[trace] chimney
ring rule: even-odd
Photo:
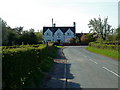
[[[57,25],[54,23],[53,26],[54,27]]]
[[[52,19],[52,28],[53,26],[53,17]]]
[[[74,22],[73,21],[73,26],[76,27],[76,23]]]
[[[73,21],[73,25],[75,29],[75,37],[76,35],[76,23],[74,22]]]

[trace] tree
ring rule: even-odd
[[[81,37],[81,42],[84,42],[86,38],[87,37],[83,34]]]
[[[2,21],[2,44],[5,45],[8,43],[8,35],[6,27],[7,27],[7,23],[3,20]]]
[[[43,31],[42,30],[39,32],[35,32],[35,34],[37,38],[38,43],[43,41]]]
[[[10,29],[7,30],[8,34],[8,41],[7,45],[13,45],[17,44],[18,36],[18,34],[14,31]]]
[[[37,42],[37,38],[34,32],[28,31],[23,31],[23,32],[19,39],[19,44],[20,44],[24,43],[25,45],[28,44],[36,44]]]
[[[16,31],[19,35],[21,35],[23,31],[23,27],[19,26],[21,27],[17,27],[13,29]]]
[[[87,43],[95,41],[96,37],[94,37],[94,34],[90,33],[88,33],[87,35],[86,33],[85,40]]]
[[[6,22],[2,20],[1,19],[2,23],[2,45],[14,45],[18,44],[21,45],[22,43],[27,44],[35,44],[43,40],[42,35],[42,30],[41,32],[36,34],[34,31],[35,31],[35,30],[31,28],[31,29],[28,30],[30,31],[25,31],[24,32],[23,27],[19,26],[21,27],[10,28],[12,27],[8,26]]]
[[[116,31],[116,40],[120,42],[120,28],[117,28]]]
[[[107,21],[108,20],[108,16],[106,19],[105,17],[103,21],[100,17],[98,19],[94,18],[90,20],[88,25],[90,29],[89,33],[90,32],[92,31],[92,32],[97,34],[99,38],[104,39],[102,40],[106,40],[108,35],[109,35],[111,32],[112,34],[114,29],[111,28],[111,24],[110,26]]]

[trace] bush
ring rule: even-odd
[[[42,80],[45,74],[43,73],[47,71],[48,71],[53,63],[53,59],[52,58],[56,56],[56,53],[57,51],[55,47],[51,46],[46,47],[45,45],[39,45],[39,48],[38,45],[22,45],[18,47],[20,48],[13,48],[5,47],[8,49],[4,49],[2,50],[3,56],[2,55],[3,77],[3,88],[22,88],[28,86],[26,85],[30,86],[34,83],[36,85],[38,85],[40,83],[39,81],[43,82],[42,81]]]
[[[89,46],[98,48],[105,49],[118,50],[118,49],[120,46],[120,45],[116,45],[104,44],[99,43],[95,42],[91,42],[90,44],[89,42]]]

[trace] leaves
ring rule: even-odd
[[[90,32],[92,32],[97,34],[99,38],[103,38],[101,39],[106,40],[108,35],[113,32],[114,29],[111,29],[111,25],[109,25],[107,21],[108,20],[108,16],[106,19],[105,17],[103,21],[100,17],[98,19],[94,18],[90,20],[88,26],[90,29],[89,33]]]
[[[57,52],[56,48],[52,46],[46,47],[46,45],[39,45],[39,47],[35,47],[38,45],[23,45],[21,46],[20,46],[16,48],[9,48],[9,45],[7,49],[4,48],[2,51],[3,55],[2,59],[3,71],[3,83],[6,85],[2,88],[8,87],[6,88],[21,88],[26,85],[30,86],[30,84],[35,83],[39,84],[34,79],[34,78],[38,78],[39,79],[37,74],[36,76],[36,70],[38,75],[38,72],[41,77],[41,73],[43,77],[43,72],[48,71],[50,68],[53,62],[53,61],[52,57],[56,57],[55,56]],[[43,78],[41,78],[40,78],[39,82],[43,79]]]

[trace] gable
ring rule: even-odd
[[[65,33],[65,35],[72,36],[70,35],[74,35],[73,31],[69,28]]]
[[[56,32],[55,31],[54,35],[61,34],[62,36],[63,32],[61,31],[62,30],[58,28]]]
[[[67,30],[68,31],[69,28],[75,35],[75,27],[43,27],[43,35],[45,31],[46,32],[47,29],[49,28],[52,33],[53,31],[53,35],[59,28],[64,34]]]
[[[48,28],[44,33],[44,35],[48,36],[52,36],[52,33],[50,29]]]

